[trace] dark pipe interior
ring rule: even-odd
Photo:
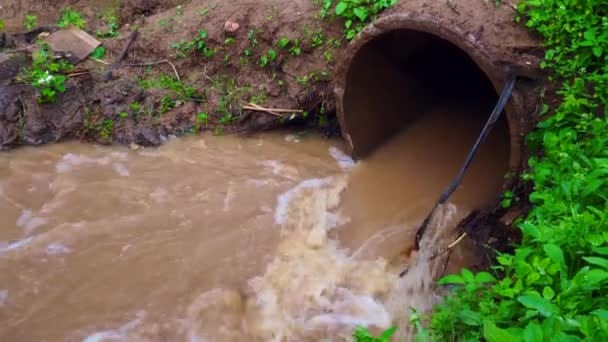
[[[345,129],[349,134],[354,146],[353,153],[357,158],[365,158],[376,148],[416,118],[439,107],[464,109],[471,115],[479,116],[480,127],[487,120],[498,98],[493,86],[485,74],[464,51],[449,42],[429,33],[411,30],[395,30],[384,34],[373,40],[358,51],[348,71],[343,107],[346,116]],[[495,127],[503,132],[507,132],[504,114]]]

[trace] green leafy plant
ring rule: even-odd
[[[295,38],[292,42],[292,46],[290,49],[290,53],[295,56],[298,56],[302,54],[301,42],[299,38]]]
[[[176,16],[181,17],[184,15],[184,10],[183,5],[178,5],[176,8]]]
[[[129,114],[125,111],[119,113],[119,117],[124,119],[127,118],[128,118]]]
[[[62,93],[66,91],[65,84],[67,77],[62,73],[72,68],[72,65],[62,60],[56,59],[52,54],[51,50],[47,44],[41,43],[38,50],[33,55],[32,67],[23,70],[21,78],[38,90],[38,103],[47,103],[54,102],[58,93]]]
[[[196,122],[193,128],[194,132],[200,132],[203,127],[207,127],[209,123],[209,117],[208,113],[204,112],[202,112],[196,115]]]
[[[97,30],[96,33],[97,37],[102,38],[107,38],[118,37],[120,33],[119,32],[120,27],[119,23],[119,19],[114,13],[110,13],[105,16],[105,20],[107,25],[107,31],[103,31]]]
[[[38,17],[35,15],[31,15],[29,14],[25,16],[25,18],[23,24],[26,29],[30,30],[38,26]]]
[[[363,29],[364,25],[375,18],[380,12],[393,6],[396,4],[397,0],[323,0],[320,16],[323,18],[330,16],[333,7],[335,15],[344,19],[344,31],[347,39],[350,40],[359,32]]]
[[[106,52],[106,51],[105,47],[101,46],[101,45],[94,49],[90,56],[92,58],[97,59],[101,59],[105,56]]]
[[[4,22],[1,18],[0,20],[0,30],[4,30],[5,26]]]
[[[379,337],[376,337],[371,334],[367,328],[363,327],[358,327],[353,334],[353,338],[355,342],[390,342],[391,338],[395,333],[398,327],[392,327],[388,329],[381,333]]]
[[[289,45],[291,41],[290,38],[284,37],[280,39],[279,40],[277,43],[277,47],[280,49],[284,49]]]
[[[333,61],[333,55],[331,51],[330,50],[326,50],[324,53],[324,57],[327,62],[329,63]]]
[[[608,6],[603,6],[596,0],[570,1],[553,1],[523,0],[518,5],[519,16],[515,18],[539,33],[546,50],[542,67],[552,70],[551,79],[562,84],[555,95],[561,99],[553,109],[546,105],[541,108],[542,120],[527,139],[533,155],[528,162],[530,169],[521,177],[535,186],[529,198],[534,207],[519,225],[522,235],[521,243],[510,253],[499,254],[493,274],[464,271],[459,275],[448,275],[440,283],[454,286],[452,292],[430,317],[429,336],[434,341],[478,340],[495,341],[608,341],[608,197],[608,120],[605,114],[608,109],[608,45]]]
[[[60,14],[60,18],[57,24],[58,27],[62,28],[66,28],[72,26],[83,29],[86,24],[86,22],[83,17],[79,12],[75,11],[70,7],[66,7]]]
[[[235,38],[231,37],[229,37],[224,40],[224,44],[225,46],[229,46],[234,45],[236,41]]]
[[[105,119],[101,124],[101,128],[99,133],[101,137],[105,140],[109,140],[113,131],[114,127],[114,123],[112,119]]]
[[[258,44],[257,38],[255,37],[255,33],[256,33],[255,29],[250,29],[247,34],[247,38],[249,42],[249,46],[244,50],[244,55],[248,57],[253,55],[253,53]]]
[[[275,50],[274,49],[270,49],[266,52],[267,53],[260,56],[260,60],[259,63],[260,67],[264,68],[265,67],[270,63],[275,62],[277,58],[277,54]]]

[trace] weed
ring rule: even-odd
[[[209,7],[207,7],[203,9],[199,10],[199,15],[202,16],[206,16],[209,12],[217,7],[217,3]]]
[[[265,92],[260,92],[256,94],[249,97],[248,102],[260,105],[260,104],[264,104],[268,99],[268,94]]]
[[[188,55],[192,47],[192,45],[184,39],[183,38],[179,41],[171,43],[171,47],[176,50],[176,55],[181,58],[186,58]]]
[[[204,95],[198,92],[194,86],[186,85],[183,81],[179,81],[171,76],[166,75],[162,75],[156,80],[143,79],[139,81],[139,86],[144,89],[148,89],[155,88],[164,89],[172,91],[181,101],[191,101],[204,102]]]
[[[517,195],[516,195],[511,191],[505,191],[503,194],[503,198],[501,202],[501,206],[504,208],[509,208],[515,202],[519,201],[519,199]]]
[[[129,114],[125,111],[123,111],[119,113],[119,117],[123,119],[128,118]]]
[[[320,13],[320,18],[327,18],[329,15],[333,6],[335,15],[344,19],[344,31],[347,39],[350,40],[359,32],[363,29],[364,25],[375,18],[380,12],[393,6],[396,4],[397,0],[321,0],[323,1]]]
[[[250,29],[247,34],[248,42],[249,40],[249,45],[244,51],[244,55],[248,57],[253,55],[253,53],[258,44],[258,42],[255,36],[255,29]]]
[[[326,50],[324,53],[324,57],[327,62],[329,63],[333,61],[333,55],[331,51],[330,50]]]
[[[38,26],[38,17],[35,15],[29,15],[29,14],[25,16],[25,18],[23,24],[26,29],[30,30]]]
[[[106,52],[106,51],[105,47],[101,46],[102,45],[99,46],[93,50],[93,51],[90,55],[91,58],[97,59],[101,59],[105,56]]]
[[[83,29],[86,24],[86,22],[80,13],[71,9],[71,7],[67,7],[60,13],[60,18],[57,24],[58,27],[62,28],[66,28],[72,26]]]
[[[332,38],[328,39],[326,44],[331,47],[336,48],[340,48],[342,45],[342,41],[339,39],[335,38]]]
[[[272,21],[273,20],[278,16],[278,12],[277,7],[275,4],[272,4],[269,12],[267,13],[266,18],[268,21]]]
[[[305,26],[305,30],[307,38],[311,40],[311,46],[312,48],[316,48],[324,44],[325,38],[325,37],[324,33],[322,29],[312,30]]]
[[[176,107],[176,100],[172,99],[168,96],[163,96],[161,99],[160,105],[160,109],[159,110],[161,114],[164,114],[170,110]]]
[[[225,46],[229,46],[234,45],[236,41],[235,38],[231,37],[229,37],[224,40],[224,44]]]
[[[172,19],[162,19],[160,20],[159,21],[159,25],[164,28],[164,31],[168,33],[176,33],[176,31],[174,25],[174,20]]]
[[[353,337],[355,342],[390,342],[392,337],[398,328],[392,327],[386,330],[378,337],[373,336],[365,327],[359,327],[353,332]]]
[[[494,274],[486,272],[474,273],[464,268],[460,274],[446,276],[439,282],[456,286],[452,295],[436,308],[430,319],[429,336],[434,341],[475,340],[498,341],[599,341],[608,340],[608,193],[608,119],[604,114],[608,108],[608,7],[598,0],[568,1],[549,1],[525,0],[518,3],[518,11],[528,27],[537,31],[547,49],[542,66],[553,71],[552,79],[564,80],[557,94],[562,99],[549,115],[544,114],[536,130],[527,136],[532,153],[528,163],[530,170],[521,177],[533,183],[534,188],[529,198],[534,207],[528,215],[518,226],[522,234],[521,242],[512,252],[498,255]],[[506,195],[506,204],[511,204],[512,195]],[[549,106],[543,106],[542,112],[548,112]]]
[[[64,61],[56,59],[52,54],[48,44],[41,43],[39,47],[39,50],[33,54],[33,60],[31,68],[23,70],[21,78],[30,83],[30,85],[38,90],[38,103],[48,103],[56,101],[57,92],[62,93],[66,91],[65,84],[67,77],[61,73],[72,68],[72,65]]]
[[[178,5],[176,8],[176,16],[178,17],[182,17],[184,14],[184,10],[183,5]]]
[[[97,30],[96,33],[97,37],[102,38],[107,38],[118,37],[119,35],[119,29],[120,27],[119,22],[119,18],[112,12],[111,12],[104,16],[105,17],[105,21],[107,25],[107,31],[103,31]]]
[[[1,18],[0,20],[0,30],[4,30],[5,26],[4,22]]]
[[[112,119],[105,119],[101,124],[101,128],[99,133],[101,137],[105,140],[109,140],[114,128],[114,123]]]
[[[301,46],[301,42],[299,38],[295,38],[292,43],[292,47],[290,49],[290,53],[295,56],[297,56],[301,55],[302,51]]]
[[[277,43],[277,47],[280,49],[284,49],[290,44],[291,40],[289,38],[285,37],[282,37]]]
[[[209,122],[209,117],[208,113],[204,112],[202,112],[196,115],[196,122],[193,128],[194,132],[200,132],[203,127],[207,127]]]
[[[260,56],[259,64],[262,68],[266,67],[269,63],[271,63],[275,62],[277,58],[277,54],[275,50],[274,49],[270,49],[266,52],[267,53]]]

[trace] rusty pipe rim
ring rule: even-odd
[[[348,131],[348,120],[347,115],[344,111],[344,95],[348,80],[348,74],[355,56],[363,47],[375,39],[386,33],[397,30],[407,30],[418,31],[431,34],[449,42],[467,54],[491,82],[497,94],[501,92],[508,76],[504,68],[494,64],[489,54],[484,47],[483,38],[478,40],[471,34],[467,33],[455,25],[447,25],[441,18],[410,12],[402,12],[385,16],[366,26],[347,46],[336,71],[334,92],[336,100],[336,110],[343,137],[347,143],[348,151],[352,156],[354,145]],[[516,87],[510,100],[505,109],[510,138],[510,144],[509,167],[518,169],[522,164],[524,127],[522,117],[524,110],[523,97],[520,89]]]

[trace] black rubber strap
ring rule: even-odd
[[[419,244],[429,222],[438,205],[445,204],[461,182],[477,151],[482,142],[484,141],[503,111],[512,93],[517,76],[513,73],[507,81],[504,87],[500,97],[494,109],[477,140],[473,146],[459,172],[455,178],[444,191],[435,205],[417,232],[416,237],[416,248],[419,249]]]

